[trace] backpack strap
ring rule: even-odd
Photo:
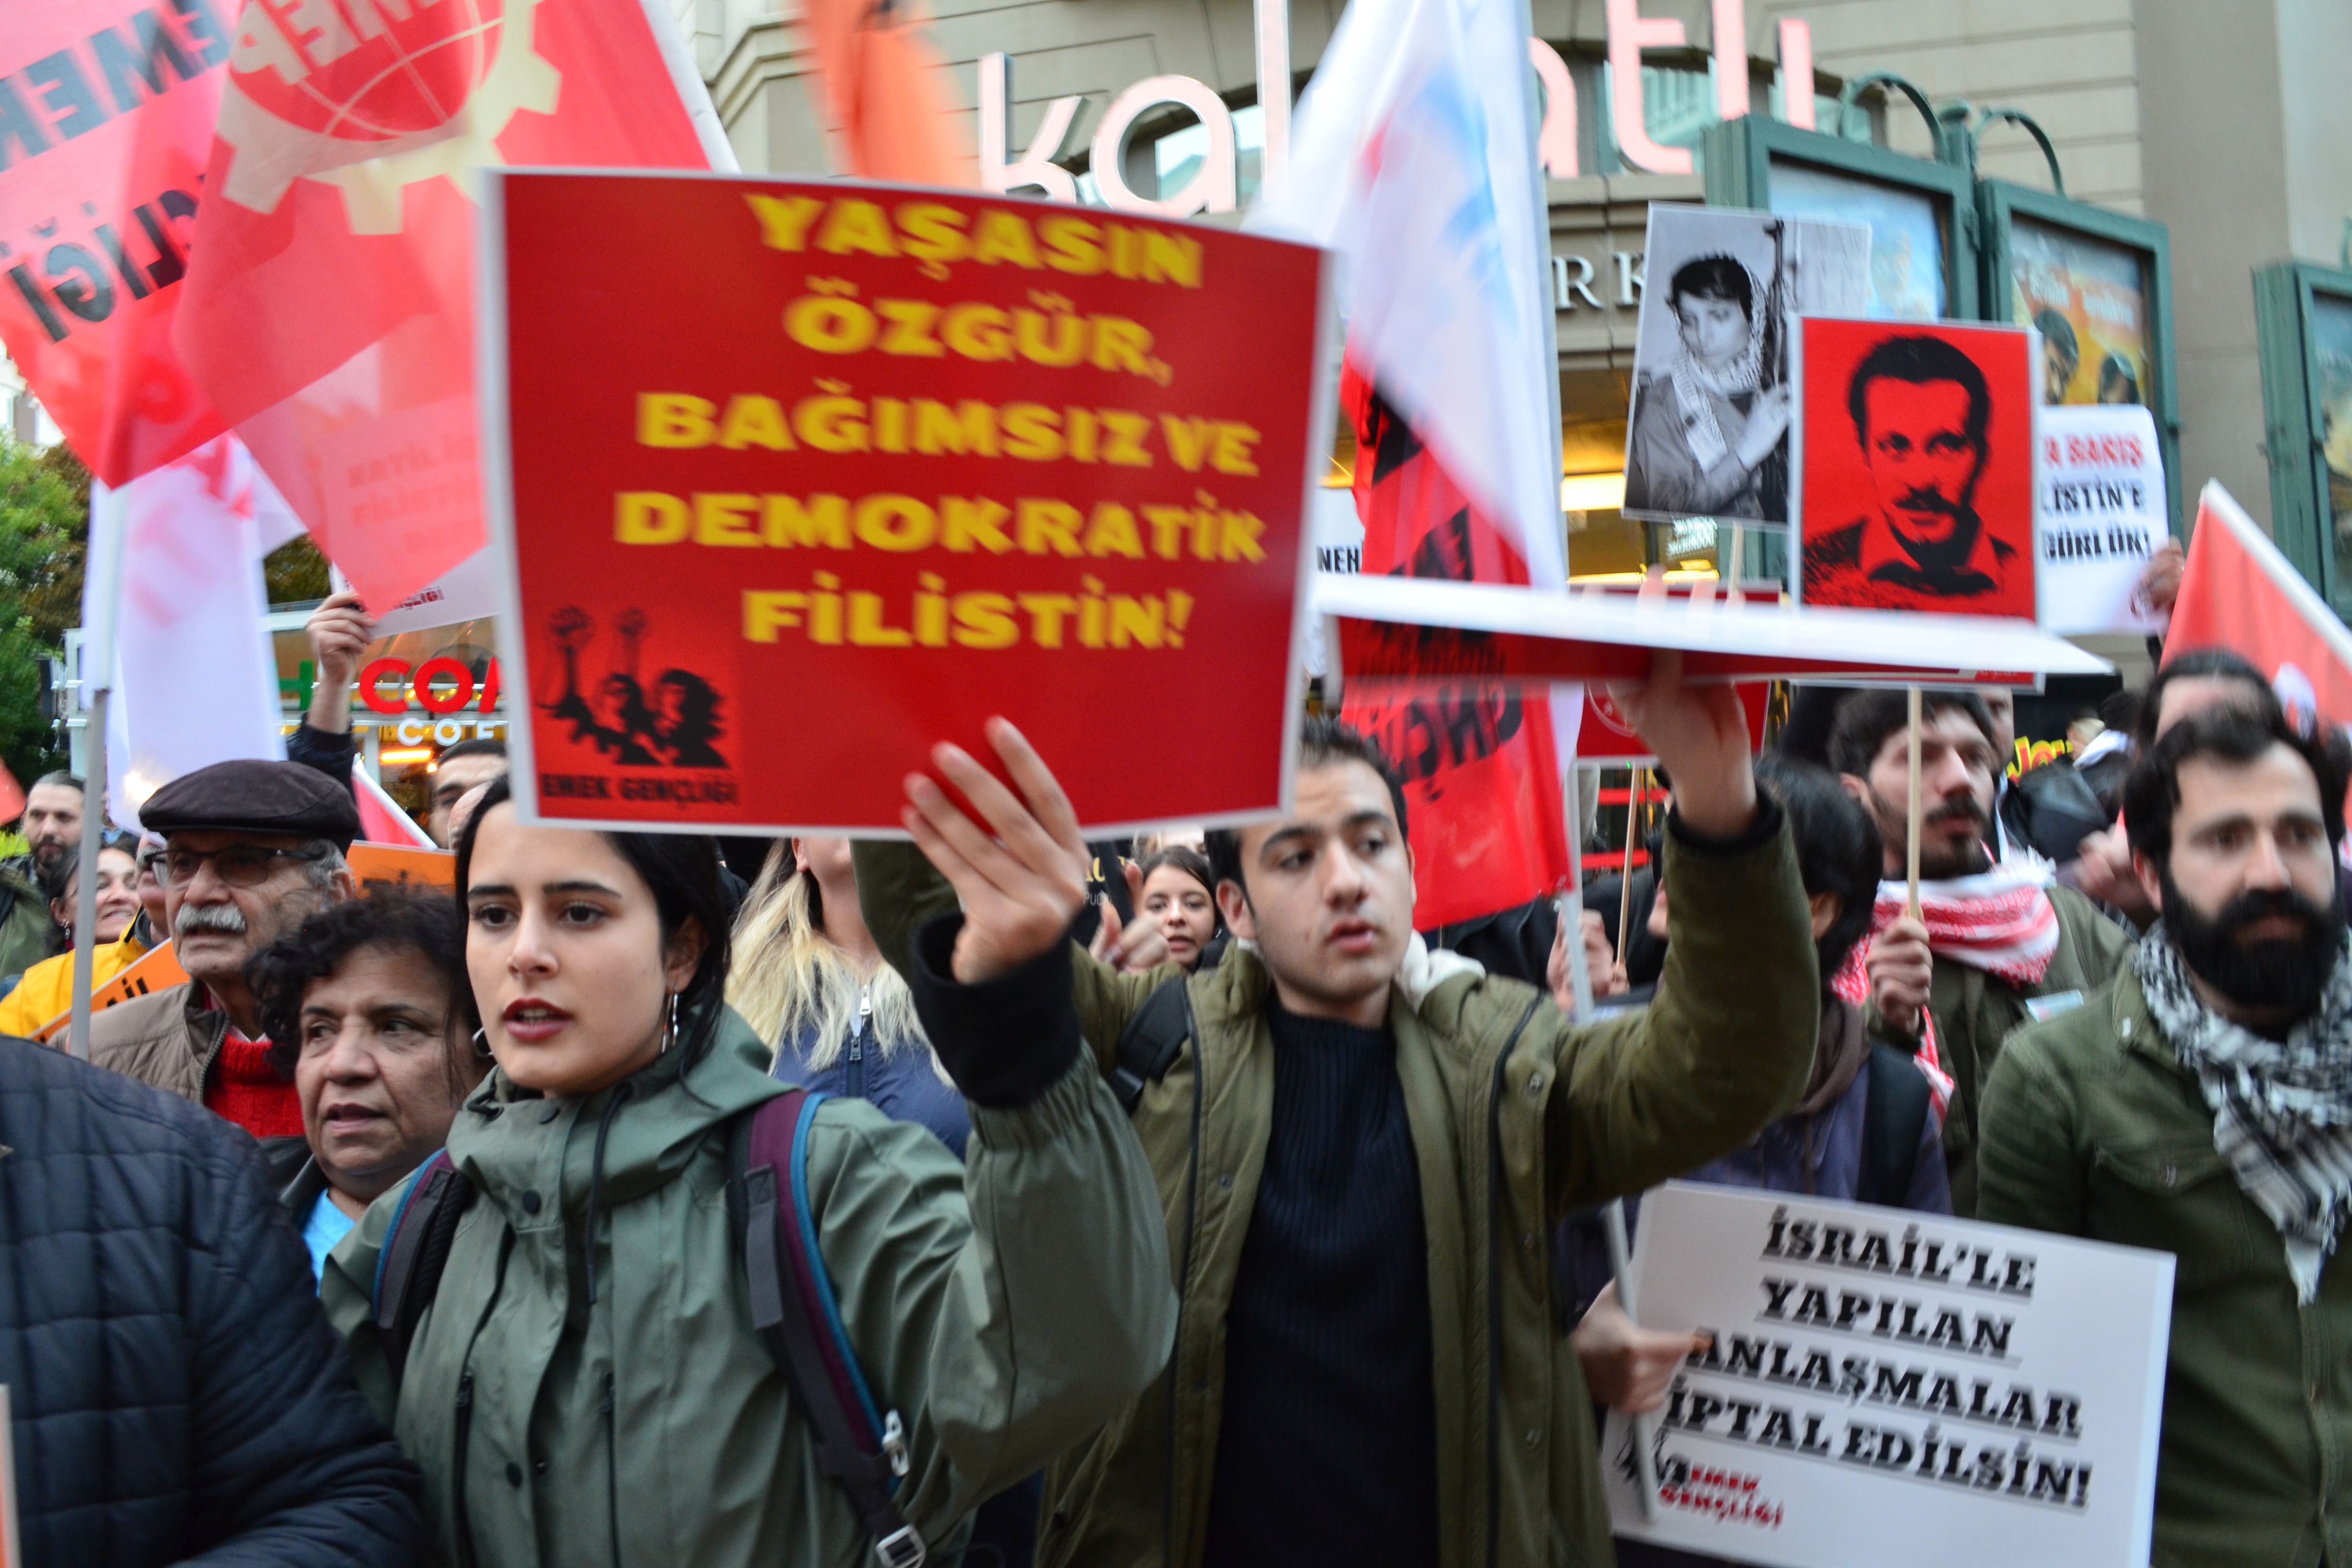
[[[411,1176],[394,1210],[380,1249],[372,1291],[372,1311],[395,1389],[402,1380],[405,1360],[420,1320],[436,1295],[459,1221],[474,1197],[473,1184],[454,1164],[445,1149],[436,1152]]]
[[[752,1319],[815,1436],[819,1468],[842,1488],[867,1531],[883,1568],[920,1568],[928,1547],[892,1500],[896,1483],[909,1468],[903,1426],[898,1411],[879,1411],[846,1334],[822,1253],[806,1189],[808,1133],[824,1093],[794,1088],[761,1104],[751,1115],[739,1119],[733,1140],[730,1186]]]
[[[1870,1047],[1864,1142],[1857,1200],[1892,1207],[1904,1207],[1909,1198],[1930,1104],[1930,1085],[1913,1057],[1874,1039]]]
[[[1179,975],[1160,984],[1146,999],[1122,1032],[1117,1047],[1117,1062],[1108,1078],[1108,1086],[1125,1111],[1132,1116],[1148,1085],[1165,1077],[1195,1028],[1186,976]]]

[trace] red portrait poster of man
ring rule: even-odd
[[[1084,826],[1106,831],[1173,821],[1229,822],[1278,809],[1302,696],[1296,653],[1309,480],[1325,461],[1312,418],[1323,257],[1312,248],[1222,230],[971,193],[692,175],[515,173],[495,176],[490,335],[494,550],[509,589],[502,668],[529,716],[512,728],[518,794],[541,816],[573,822],[882,833],[899,830],[903,780],[944,740],[985,757],[984,721],[1009,718],[1055,772]]]
[[[1800,445],[1801,598],[1806,605],[2032,618],[2036,615],[2031,334],[2022,329],[1945,323],[1807,318],[1800,327],[1803,426]]]

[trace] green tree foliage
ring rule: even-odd
[[[59,655],[65,631],[79,623],[90,474],[63,445],[42,451],[0,437],[0,756],[21,783],[66,762],[60,738],[38,711],[39,658]]]
[[[268,602],[272,607],[323,599],[331,593],[328,563],[307,534],[300,534],[264,557],[264,569]]]

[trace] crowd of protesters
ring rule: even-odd
[[[1107,1564],[1692,1563],[1609,1534],[1596,1414],[1654,1410],[1697,1341],[1643,1327],[1617,1301],[1599,1208],[1675,1177],[1997,1221],[2171,1252],[2178,1259],[2157,1496],[2157,1563],[2352,1561],[2341,1450],[2352,1433],[2352,1286],[2333,1261],[2352,1194],[2352,994],[2340,851],[2352,745],[2284,712],[2258,669],[2222,649],[2177,652],[2095,757],[2006,778],[2015,721],[2006,696],[1928,692],[1915,737],[1902,692],[1811,689],[1760,761],[1727,689],[1683,684],[1671,655],[1619,701],[1658,757],[1668,805],[1638,884],[1603,889],[1573,930],[1549,905],[1418,934],[1404,791],[1376,747],[1328,717],[1305,721],[1286,816],[1117,858],[1086,842],[1047,764],[999,720],[992,769],[950,745],[906,788],[909,842],[777,841],[747,888],[709,838],[562,829],[521,819],[495,742],[443,753],[429,831],[454,852],[455,894],[358,886],[347,688],[373,627],[341,595],[311,622],[321,684],[285,762],[228,762],[174,779],[140,803],[141,837],[102,836],[93,908],[79,904],[83,784],[55,773],[28,791],[22,858],[0,867],[0,1030],[32,1035],[71,1002],[69,932],[89,921],[100,983],[167,940],[188,979],[100,1012],[87,1066],[28,1042],[0,1044],[0,1157],[15,1172],[0,1365],[15,1403],[18,1510],[30,1561],[257,1563]],[[1904,883],[1915,742],[1921,807],[1917,912]],[[790,1112],[790,1164],[765,1165],[766,1107]],[[878,1445],[855,1449],[838,1418],[863,1402]],[[777,1253],[798,1236],[818,1265],[797,1277]]]

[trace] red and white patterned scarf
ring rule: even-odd
[[[1979,969],[2020,986],[2040,983],[2055,952],[2060,935],[2055,912],[2046,889],[2046,871],[2029,865],[2003,863],[1979,876],[1921,883],[1921,910],[1933,954]],[[1916,1060],[1928,1079],[1938,1115],[1944,1112],[1955,1085],[1942,1068],[1931,1016],[1923,1012]],[[1866,964],[1870,942],[1857,943],[1830,984],[1832,992],[1859,1005],[1866,1005],[1869,990]],[[1905,911],[1908,889],[1903,881],[1882,881],[1874,910],[1872,941]]]
[[[2048,868],[2006,861],[1979,875],[1920,884],[1922,917],[1934,954],[1979,969],[2021,988],[2038,984],[2046,973],[2061,937],[2055,912],[2047,890]],[[1903,914],[1906,893],[1905,882],[1882,881],[1874,911],[1874,935]]]

